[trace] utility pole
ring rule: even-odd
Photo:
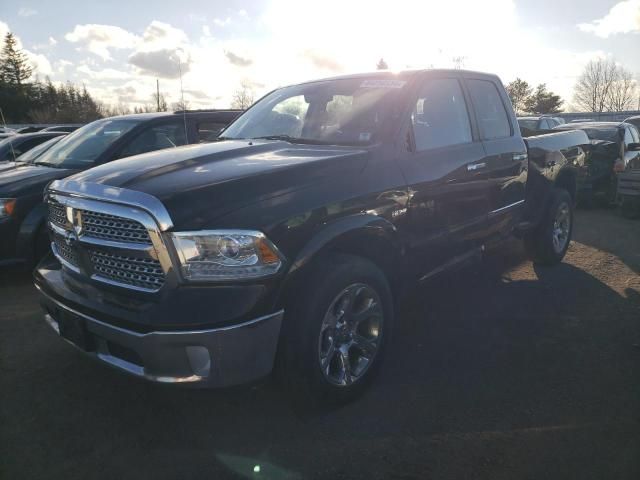
[[[157,101],[157,112],[160,112],[160,102],[159,83],[159,79],[156,79],[157,87],[156,99]]]

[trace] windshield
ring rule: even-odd
[[[223,134],[222,139],[248,139],[278,137],[292,142],[342,145],[366,145],[375,142],[381,131],[382,125],[388,116],[390,98],[396,95],[404,85],[404,81],[393,79],[366,79],[351,79],[324,81],[282,88],[271,93],[257,103],[228,128]]]
[[[12,142],[15,139],[12,137],[11,137],[0,140],[0,161],[4,161],[9,160],[13,158],[11,154]]]
[[[19,156],[16,160],[18,162],[32,162],[55,144],[65,137],[61,136],[59,137],[55,137],[29,150],[23,154]]]
[[[585,128],[584,130],[590,140],[600,140],[614,142],[620,142],[620,137],[619,132],[617,128],[612,129],[610,128],[606,129],[600,128]]]
[[[93,122],[79,129],[65,137],[41,156],[36,163],[62,168],[84,168],[88,167],[114,142],[137,125],[141,121],[137,119],[126,119],[110,118]]]

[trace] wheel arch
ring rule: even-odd
[[[554,187],[565,189],[569,194],[574,204],[576,200],[577,186],[577,171],[573,168],[568,168],[566,167],[561,169],[556,178],[554,182]]]
[[[305,275],[322,256],[333,253],[352,255],[361,257],[370,261],[383,271],[388,281],[395,299],[398,286],[401,269],[402,248],[396,228],[391,222],[379,216],[370,214],[358,214],[338,219],[324,226],[306,243],[289,267],[278,297],[278,306],[284,306],[289,298],[295,293]]]
[[[46,219],[47,211],[44,203],[39,203],[33,208],[29,212],[21,223],[17,238],[16,252],[18,257],[30,262],[37,260],[35,251],[36,247],[36,242],[37,236],[46,223]]]

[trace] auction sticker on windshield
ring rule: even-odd
[[[406,83],[406,81],[398,80],[381,80],[377,79],[373,80],[365,80],[360,86],[360,88],[382,88],[399,89],[403,87]]]

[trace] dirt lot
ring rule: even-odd
[[[377,384],[363,399],[339,410],[316,415],[295,414],[280,391],[271,385],[227,391],[184,390],[143,383],[91,361],[62,341],[43,322],[28,275],[12,271],[0,275],[0,478],[170,478],[383,478],[412,479],[438,478],[535,479],[640,479],[640,221],[623,220],[612,211],[579,211],[574,240],[564,264],[552,269],[534,268],[514,243],[506,255],[490,257],[483,267],[471,268],[420,287],[401,315],[402,326]]]

